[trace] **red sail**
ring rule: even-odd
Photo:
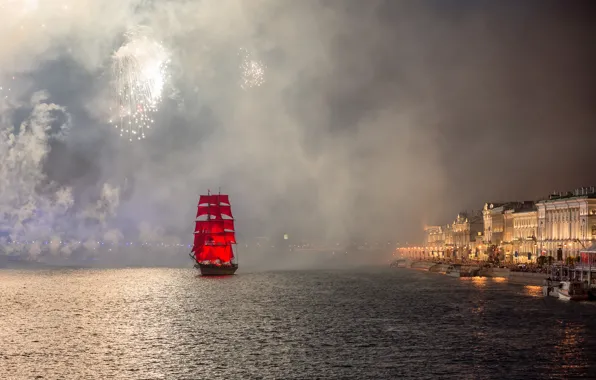
[[[201,262],[208,261],[212,262],[218,260],[223,263],[232,261],[233,255],[231,246],[205,246],[201,252],[197,256],[197,261]]]
[[[221,221],[223,222],[224,230],[235,231],[234,219],[226,219]]]
[[[202,232],[196,232],[195,235],[193,251],[196,251],[197,247],[212,245],[223,245],[236,244],[235,233],[233,232],[208,233]]]
[[[202,205],[198,207],[197,218],[201,216],[208,215],[214,216],[217,219],[222,219],[223,215],[227,216],[231,218],[233,217],[231,209],[231,206],[206,206]]]
[[[227,231],[234,231],[235,226],[234,225],[234,220],[228,219],[222,220],[208,220],[196,221],[195,232],[212,232],[217,233]]]
[[[207,215],[210,214],[209,208],[207,207],[205,207],[199,206],[197,211],[196,218],[198,218],[201,216]]]
[[[233,215],[231,210],[231,206],[219,206],[218,209],[218,213],[222,214],[220,215],[225,215],[231,218],[233,218]]]
[[[228,195],[224,195],[220,194],[218,196],[217,194],[219,204],[222,204],[231,205],[229,200],[229,196]]]
[[[236,244],[235,233],[235,227],[228,195],[214,194],[201,195],[198,203],[197,218],[208,215],[207,220],[195,220],[194,246],[192,250],[197,262],[215,262],[228,263],[233,259],[234,253],[231,245]],[[229,219],[223,219],[224,215]]]
[[[205,235],[203,234],[195,233],[194,238],[194,243],[193,247],[192,252],[198,253],[204,245],[205,241]]]
[[[208,221],[197,221],[196,223],[195,232],[203,233],[207,233],[211,232],[215,233],[224,232],[224,226],[222,221],[206,220]]]
[[[217,206],[223,203],[223,204],[230,205],[229,199],[229,195],[214,194],[216,195],[201,195],[199,201],[198,205],[208,204]]]
[[[198,203],[199,205],[208,204],[217,205],[217,195],[201,195]]]
[[[236,244],[234,232],[221,232],[223,233],[218,233],[206,234],[205,240],[205,244],[212,244],[216,245],[221,244]]]

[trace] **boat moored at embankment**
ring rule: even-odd
[[[422,260],[418,261],[412,261],[402,258],[394,261],[390,267],[407,268],[421,270],[436,273],[441,273],[446,274],[452,277],[478,277],[501,278],[505,279],[510,283],[515,284],[541,286],[548,275],[544,273],[513,271],[507,268],[503,268],[484,266],[474,263],[463,264],[457,263],[447,263]]]
[[[460,264],[453,264],[448,266],[447,270],[445,272],[446,275],[459,278],[464,277],[474,277],[478,276],[479,272],[479,267],[468,266]]]
[[[557,298],[564,301],[584,301],[596,299],[596,290],[590,286],[592,277],[592,270],[591,266],[586,268],[580,265],[573,267],[558,265],[553,265],[550,269],[550,275],[544,281],[542,287],[543,295]]]

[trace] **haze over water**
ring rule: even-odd
[[[596,376],[596,307],[591,304],[568,304],[542,297],[538,287],[515,286],[489,278],[458,279],[402,269],[365,269],[313,271],[244,272],[230,278],[201,278],[191,269],[116,269],[112,270],[74,270],[0,271],[0,373],[4,379],[56,378],[75,379],[144,379],[319,378],[504,379],[566,379],[576,376]]]

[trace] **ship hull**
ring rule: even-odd
[[[200,271],[202,276],[221,276],[234,275],[238,268],[238,265],[224,266],[199,264],[195,265]]]

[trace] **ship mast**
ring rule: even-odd
[[[236,262],[237,264],[237,257],[238,249],[237,247],[235,251],[231,242],[227,241],[226,242],[225,244],[230,247],[229,248],[232,253],[232,257],[230,261],[232,263]],[[218,204],[220,204],[221,187],[218,187]],[[235,227],[233,230],[235,236]],[[234,221],[234,219],[232,216],[231,220]],[[229,203],[230,208],[231,207],[231,203]],[[219,216],[222,218],[223,220],[223,216]],[[234,241],[236,241],[236,238],[234,238]],[[238,246],[236,242],[236,247]],[[224,232],[225,234],[225,230],[224,228]]]

